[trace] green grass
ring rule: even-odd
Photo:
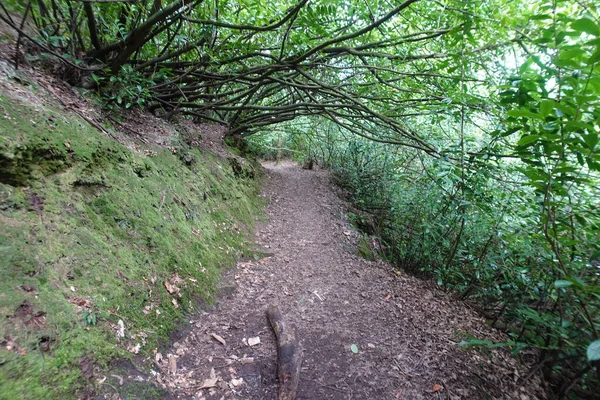
[[[256,180],[236,177],[229,162],[177,143],[177,151],[155,148],[153,152],[135,153],[94,129],[78,117],[49,108],[9,100],[0,91],[0,271],[0,399],[73,399],[94,388],[80,368],[83,357],[91,358],[102,369],[114,358],[131,356],[129,350],[139,344],[141,353],[148,352],[165,340],[184,315],[196,308],[199,300],[210,301],[220,272],[249,250],[244,227],[250,228],[259,210]],[[125,338],[117,338],[119,319],[125,324]]]

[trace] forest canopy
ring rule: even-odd
[[[506,72],[507,65],[522,60],[533,35],[548,22],[541,18],[553,8],[534,1],[524,7],[520,2],[494,1],[410,1],[401,2],[357,1],[348,2],[304,0],[290,6],[288,2],[258,1],[162,1],[131,2],[75,1],[36,1],[27,6],[48,50],[59,56],[80,73],[73,75],[111,93],[107,99],[123,106],[142,105],[161,115],[183,114],[229,126],[232,134],[250,135],[267,126],[302,116],[324,116],[354,133],[376,140],[412,146],[433,154],[437,149],[426,139],[428,133],[419,131],[420,122],[433,117],[455,118],[465,106],[470,114],[484,119],[491,112],[489,84],[497,85]]]
[[[246,138],[254,151],[267,156],[282,145],[330,168],[340,183],[352,190],[357,222],[384,241],[382,254],[404,268],[434,277],[441,286],[453,290],[459,298],[477,303],[493,324],[502,325],[512,337],[505,345],[516,352],[531,346],[539,350],[539,366],[560,395],[592,398],[600,389],[600,286],[598,281],[600,256],[600,146],[600,27],[597,2],[583,0],[525,1],[495,0],[430,0],[382,1],[301,0],[296,2],[256,0],[82,0],[18,0],[9,5],[21,13],[18,18],[1,4],[0,19],[18,31],[17,46],[28,46],[31,58],[56,60],[61,66],[59,73],[72,84],[94,89],[108,109],[141,107],[168,120],[176,116],[228,126],[228,135]],[[473,340],[466,345],[489,345]]]

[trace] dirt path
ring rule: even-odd
[[[304,349],[304,354],[297,399],[526,399],[545,398],[536,377],[522,386],[517,385],[528,373],[502,350],[486,351],[464,350],[457,343],[470,338],[501,340],[502,335],[486,326],[474,312],[424,282],[396,271],[386,263],[366,261],[355,254],[357,235],[344,220],[344,204],[335,193],[326,171],[308,171],[288,162],[278,166],[268,163],[264,196],[270,201],[267,210],[270,221],[257,228],[257,243],[271,256],[252,263],[241,263],[223,278],[223,295],[214,309],[193,318],[191,331],[177,340],[158,363],[162,372],[158,378],[176,398],[195,399],[275,399],[277,391],[275,338],[265,314],[268,305],[275,304],[282,310],[285,320],[293,325]],[[260,344],[250,347],[246,339],[260,337]],[[359,348],[357,355],[350,350],[353,343]],[[219,343],[212,334],[218,335],[226,344]]]

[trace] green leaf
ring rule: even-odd
[[[489,348],[508,347],[512,346],[515,343],[509,342],[511,341],[507,342],[495,343],[489,340],[472,339],[474,340],[462,341],[458,345],[463,347],[474,346],[481,346]]]
[[[541,116],[543,115],[538,114],[525,110],[512,110],[507,112],[507,116],[508,115],[512,117],[520,117],[533,118],[538,119],[543,121],[545,119]]]
[[[474,340],[462,341],[458,344],[463,347],[470,346],[490,346],[494,343],[492,341],[486,340],[472,339]]]
[[[589,149],[593,150],[598,143],[599,141],[599,137],[597,133],[593,131],[586,135],[582,135],[584,141]]]
[[[586,54],[582,49],[578,48],[574,48],[560,53],[559,56],[559,60],[569,60]]]
[[[551,15],[545,14],[541,14],[537,15],[534,15],[528,18],[531,20],[547,20],[552,19]]]
[[[588,65],[590,65],[594,64],[599,61],[600,61],[600,49],[599,49],[591,56],[587,62]]]
[[[554,286],[557,288],[565,288],[573,285],[573,282],[566,280],[557,280],[554,282]]]
[[[594,342],[590,343],[587,349],[587,357],[589,361],[595,361],[600,360],[600,340],[595,340]]]
[[[356,354],[359,352],[358,348],[356,344],[352,344],[350,347],[351,351]]]
[[[526,135],[528,136],[524,136],[518,141],[517,145],[520,146],[525,146],[530,144],[536,141],[540,138],[540,135]]]
[[[600,77],[593,77],[589,79],[589,84],[594,88],[595,92],[600,94]]]
[[[550,100],[542,100],[540,103],[540,112],[543,117],[547,117],[551,113],[554,108],[554,102]]]
[[[600,30],[598,26],[591,19],[587,18],[581,18],[571,23],[571,27],[575,30],[581,32],[585,32],[592,35],[597,36]]]

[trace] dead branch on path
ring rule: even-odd
[[[299,378],[300,367],[302,362],[302,350],[293,331],[283,321],[282,314],[276,306],[272,305],[267,309],[267,315],[270,323],[277,337],[278,359],[278,376],[280,384],[278,400],[295,400],[296,394]]]

